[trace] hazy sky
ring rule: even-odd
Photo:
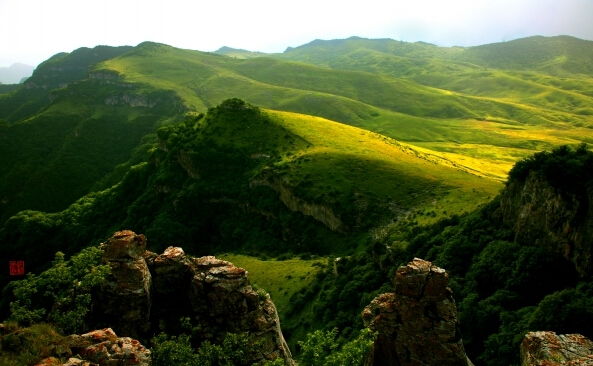
[[[147,40],[164,43],[177,47],[207,51],[213,51],[223,46],[266,52],[282,52],[289,46],[296,46],[318,39],[346,38],[354,35],[369,38],[389,38],[411,42],[424,41],[443,46],[469,46],[504,41],[534,35],[551,36],[565,34],[593,41],[593,0],[415,0],[411,1],[373,0],[358,1],[352,5],[345,1],[304,0],[290,1],[243,0],[239,1],[169,0],[165,1],[149,0],[0,0],[0,67],[5,67],[17,62],[36,65],[56,53],[102,44],[111,45],[134,45]]]

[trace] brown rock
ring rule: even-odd
[[[50,358],[46,358],[38,362],[35,366],[60,366],[63,364],[57,358],[53,357],[48,357]]]
[[[111,273],[107,280],[101,287],[94,305],[95,325],[100,326],[113,326],[119,333],[136,338],[142,337],[148,330],[150,325],[149,318],[150,314],[152,278],[146,262],[143,256],[146,251],[146,238],[142,235],[137,235],[130,231],[121,231],[116,233],[101,246],[103,252],[102,261],[109,264],[111,268]]]
[[[125,260],[142,258],[144,253],[146,250],[146,239],[144,235],[137,235],[133,232],[128,230],[125,230],[114,233],[103,248],[105,257],[112,261],[117,260]]]
[[[282,357],[287,365],[293,365],[292,357],[281,331],[277,311],[269,296],[261,296],[249,286],[248,272],[229,263],[210,256],[199,258],[188,258],[180,247],[168,247],[161,256],[146,250],[146,238],[129,231],[123,231],[114,234],[102,247],[104,251],[103,261],[110,264],[112,272],[106,284],[101,287],[97,301],[93,304],[98,326],[112,325],[118,334],[141,339],[163,331],[173,334],[179,331],[180,318],[189,318],[198,331],[194,334],[200,340],[222,341],[226,333],[247,332],[261,344],[244,357],[247,364],[258,363]],[[80,336],[71,336],[68,341],[88,360],[96,362],[110,355],[125,354],[127,347],[115,343],[115,334],[105,329]],[[88,338],[105,337],[98,345],[88,345]]]
[[[83,360],[77,357],[72,357],[65,363],[60,366],[98,366],[97,364],[89,362],[90,361]]]
[[[168,295],[174,293],[183,293],[187,294],[188,285],[191,277],[190,262],[185,256],[183,249],[178,247],[168,247],[163,254],[157,256],[154,260],[151,266],[151,270],[154,274],[153,278],[153,282],[155,294],[162,295]]]
[[[192,263],[192,274],[190,297],[194,318],[198,323],[202,339],[217,338],[221,339],[226,332],[248,332],[256,337],[261,343],[260,349],[255,349],[244,358],[248,364],[261,362],[279,357],[283,357],[287,365],[293,365],[292,357],[281,331],[279,318],[275,307],[268,296],[262,298],[249,286],[248,273],[244,269],[233,266],[230,262],[221,261],[211,256],[194,259]]]
[[[556,333],[548,331],[528,332],[521,345],[521,366],[553,366],[557,365],[584,366],[593,366],[593,342],[583,336],[578,334],[556,335]]]
[[[380,294],[364,310],[362,315],[365,325],[378,333],[378,335],[366,365],[388,366],[392,365],[402,366],[407,365],[422,366],[441,365],[446,366],[453,365],[466,366],[471,364],[465,353],[458,326],[456,307],[451,291],[447,286],[449,278],[445,271],[429,262],[416,258],[406,266],[402,266],[397,270],[394,281],[395,293]]]

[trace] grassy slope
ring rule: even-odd
[[[308,116],[285,112],[269,112],[282,126],[310,143],[311,147],[285,158],[278,165],[291,164],[292,168],[288,176],[288,180],[299,181],[309,178],[316,183],[310,189],[309,196],[329,195],[331,191],[337,189],[343,192],[361,192],[369,196],[374,196],[392,205],[407,209],[418,207],[433,212],[439,210],[436,214],[441,217],[446,210],[449,214],[460,213],[465,209],[472,209],[497,193],[500,186],[492,180],[484,179],[461,170],[454,161],[443,160],[381,135],[317,117]]]
[[[290,298],[302,289],[308,287],[312,282],[316,273],[320,270],[318,265],[321,264],[325,265],[326,260],[322,258],[310,260],[306,260],[295,258],[278,261],[279,260],[263,260],[249,256],[234,254],[225,254],[217,256],[221,259],[232,262],[236,266],[248,269],[251,284],[264,289],[270,294],[281,316],[290,308]]]
[[[426,135],[416,122],[412,135],[390,134],[371,125],[373,130],[438,151],[462,164],[471,163],[473,167],[502,178],[515,160],[539,149],[548,149],[560,143],[572,144],[591,141],[592,131],[593,80],[590,67],[593,49],[592,42],[568,37],[532,37],[511,42],[468,48],[441,48],[421,43],[411,44],[390,40],[367,40],[356,38],[346,40],[316,41],[276,56],[280,58],[308,62],[324,67],[342,70],[362,70],[376,74],[402,78],[456,94],[479,98],[492,106],[491,111],[477,119],[454,119],[430,121],[437,129]],[[483,120],[490,122],[485,130]]]
[[[127,80],[175,91],[189,107],[201,111],[231,96],[239,96],[249,102],[263,107],[315,115],[367,129],[432,150],[436,154],[464,165],[494,179],[503,180],[508,170],[517,159],[538,150],[562,143],[570,144],[591,141],[593,124],[589,115],[593,112],[593,101],[590,95],[593,88],[586,77],[584,83],[536,71],[484,69],[483,65],[468,62],[476,60],[473,49],[441,48],[426,44],[410,44],[387,40],[366,40],[357,38],[332,42],[316,41],[272,58],[266,57],[239,59],[194,51],[178,50],[168,46],[149,43],[142,44],[129,54],[103,63],[99,68],[115,70]],[[319,66],[284,61],[283,58],[315,63]]]

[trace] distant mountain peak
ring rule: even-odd
[[[0,83],[5,84],[16,84],[20,83],[23,78],[26,78],[31,76],[35,67],[21,63],[15,63],[8,67],[0,67]]]

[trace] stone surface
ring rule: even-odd
[[[429,262],[416,258],[406,266],[399,267],[394,278],[395,293],[388,293],[377,296],[364,310],[362,315],[365,326],[378,333],[372,352],[367,361],[367,365],[386,366],[394,365],[401,366],[408,365],[412,366],[451,365],[467,366],[472,364],[467,358],[459,331],[456,307],[451,291],[447,286],[449,278],[445,271]]]
[[[593,342],[583,336],[578,334],[556,335],[556,333],[548,331],[528,332],[521,345],[521,366],[552,366],[559,365],[582,366],[593,366]]]
[[[66,363],[61,363],[56,357],[45,358],[35,366],[47,366],[51,365],[62,366],[150,366],[152,363],[150,351],[143,346],[139,341],[126,337],[118,337],[114,331],[110,328],[95,330],[82,335],[70,335],[66,339],[69,349],[69,355],[76,354],[76,357],[70,357]]]
[[[111,329],[107,328],[108,329],[98,330],[82,335],[82,338],[92,340],[93,344],[81,350],[79,354],[83,359],[102,366],[126,366],[131,365],[144,366],[148,366],[152,363],[150,350],[144,347],[139,341],[126,337],[117,337]]]
[[[577,270],[582,275],[593,273],[593,247],[590,239],[593,235],[593,212],[588,202],[593,202],[593,191],[587,192],[586,197],[578,197],[574,195],[561,194],[547,183],[544,179],[532,172],[524,182],[516,180],[508,184],[501,194],[500,203],[500,210],[504,221],[515,229],[515,242],[524,245],[538,245],[560,254],[574,263]]]
[[[199,340],[222,341],[226,333],[248,332],[262,345],[253,348],[251,353],[245,355],[246,364],[257,363],[282,357],[287,365],[293,365],[291,353],[283,337],[276,308],[268,296],[258,295],[249,284],[248,272],[229,263],[210,256],[198,258],[189,258],[180,247],[169,247],[160,255],[146,251],[146,238],[129,231],[116,232],[102,247],[104,252],[102,260],[111,265],[112,273],[107,282],[101,289],[93,306],[93,316],[98,326],[112,326],[118,334],[146,341],[153,335],[164,331],[171,335],[180,332],[180,318],[189,318],[193,326],[199,330],[195,335]],[[90,334],[85,336],[71,337],[70,342],[88,348],[88,337],[94,336]],[[110,335],[105,331],[100,335],[108,338],[101,342],[114,342],[114,334]],[[97,349],[93,352],[102,356],[102,350]],[[94,362],[95,358],[87,358]]]
[[[97,300],[93,305],[93,314],[95,326],[100,327],[113,326],[118,333],[135,338],[142,338],[150,328],[150,316],[152,277],[145,260],[143,256],[146,251],[146,238],[142,235],[137,235],[131,231],[118,231],[101,246],[103,251],[102,262],[110,264],[111,274],[106,282],[101,287],[97,295]]]
[[[35,364],[35,366],[60,366],[63,364],[57,358],[53,357],[48,357]]]

